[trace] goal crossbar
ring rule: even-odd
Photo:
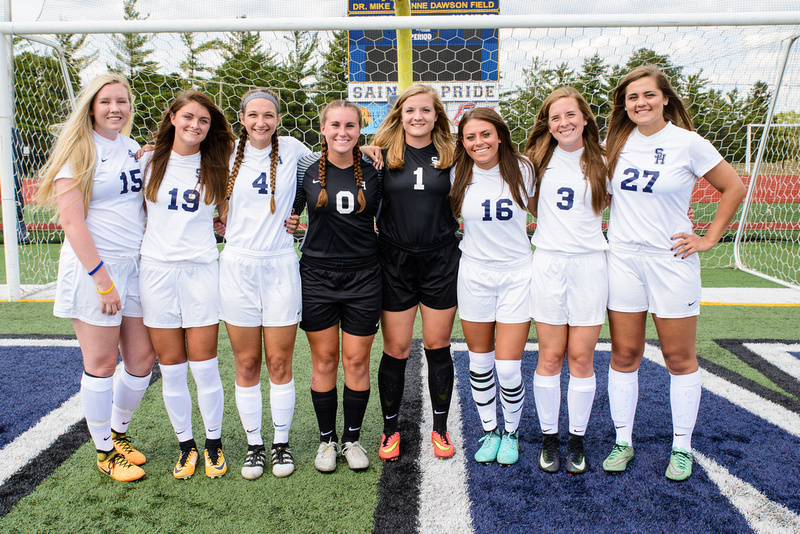
[[[281,18],[259,19],[253,18],[205,20],[199,19],[171,20],[108,20],[96,21],[0,22],[0,33],[5,35],[86,33],[93,34],[122,33],[214,32],[225,31],[285,31],[304,30],[321,31],[344,30],[367,30],[379,28],[402,29],[415,29],[419,27],[419,17],[378,16],[373,17]],[[776,12],[670,14],[576,15],[503,15],[425,16],[425,26],[444,29],[525,28],[590,28],[613,27],[684,27],[707,26],[777,26],[800,25],[800,11]]]

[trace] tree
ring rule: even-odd
[[[186,45],[187,49],[186,59],[180,63],[180,67],[187,78],[190,86],[197,87],[193,80],[202,73],[210,73],[214,69],[201,62],[200,55],[206,52],[220,49],[222,44],[220,40],[215,39],[201,43],[195,46],[195,34],[191,32],[186,32],[181,34],[181,41]]]
[[[311,61],[317,52],[319,44],[319,34],[315,32],[301,31],[296,30],[284,38],[290,41],[291,51],[287,59],[278,69],[278,87],[282,90],[285,109],[282,116],[282,126],[292,135],[298,138],[309,146],[313,147],[319,144],[319,133],[316,127],[317,121],[317,112],[315,103],[310,98],[305,89],[307,85],[304,81],[313,76],[316,70],[316,63]]]
[[[217,104],[225,113],[230,123],[234,124],[238,119],[236,112],[242,94],[252,87],[275,87],[277,66],[275,59],[275,54],[268,54],[263,51],[260,34],[256,32],[244,31],[241,32],[229,32],[220,46],[222,51],[223,61],[215,70],[209,85],[208,95],[216,98]]]
[[[348,82],[349,40],[347,30],[333,32],[332,40],[328,42],[328,49],[322,53],[322,63],[320,68],[316,86],[321,96],[318,103],[347,98]]]
[[[25,158],[23,166],[27,171],[39,168],[44,162],[52,141],[50,126],[63,121],[71,110],[69,104],[67,92],[59,62],[50,55],[39,55],[33,51],[27,50],[14,54],[15,125],[23,139],[23,144],[30,148],[30,156]]]
[[[81,89],[80,75],[83,70],[96,60],[99,54],[98,50],[87,53],[82,50],[86,43],[89,34],[57,34],[56,38],[59,45],[63,51],[73,89],[76,93]],[[57,58],[59,54],[54,49],[52,55]]]
[[[114,55],[116,62],[114,70],[124,74],[131,80],[140,75],[154,74],[157,69],[157,62],[147,59],[154,51],[145,47],[152,40],[152,34],[116,34],[111,38],[116,50]],[[149,18],[149,14],[143,17],[135,8],[137,0],[124,0],[124,20],[145,20]]]
[[[524,149],[528,133],[534,122],[537,113],[544,99],[551,92],[553,71],[547,67],[547,63],[538,57],[534,57],[530,68],[523,68],[523,79],[522,84],[513,90],[502,94],[500,101],[500,110],[512,133],[512,139],[520,150]]]
[[[595,115],[600,131],[601,138],[605,138],[605,125],[612,108],[611,101],[612,88],[607,81],[608,75],[608,66],[596,52],[592,57],[584,59],[581,71],[578,76],[574,86],[585,98],[589,104],[590,108]]]

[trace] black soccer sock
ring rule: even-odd
[[[359,441],[361,427],[366,410],[370,394],[370,389],[363,391],[354,391],[345,386],[343,396],[344,428],[342,439],[342,443]]]
[[[454,369],[450,346],[434,349],[425,349],[428,366],[428,383],[433,411],[433,430],[444,436],[447,431],[447,421],[451,400],[454,381]]]
[[[182,452],[183,451],[189,451],[194,448],[195,449],[197,448],[196,443],[194,439],[190,439],[188,440],[179,442],[179,446]]]
[[[338,398],[337,389],[335,386],[332,390],[325,392],[321,392],[311,391],[312,401],[317,419],[320,433],[320,442],[338,442],[338,437],[335,430],[338,405]]]
[[[207,438],[205,442],[205,449],[209,450],[210,451],[223,448],[222,447],[222,445],[221,438],[211,439]]]
[[[405,374],[407,359],[400,359],[392,357],[384,352],[379,366],[378,377],[379,394],[383,416],[384,434],[388,437],[397,431],[398,427],[398,416],[404,388]]]

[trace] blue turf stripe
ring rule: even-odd
[[[62,347],[0,346],[0,448],[4,447],[21,434],[32,427],[45,415],[55,409],[79,391],[81,375],[83,371],[82,356],[78,347]]]
[[[602,471],[601,463],[615,439],[608,407],[607,386],[609,352],[597,352],[595,364],[598,387],[586,439],[586,453],[590,465],[589,472],[579,477],[570,477],[563,471],[554,475],[541,472],[535,464],[541,440],[531,387],[526,397],[520,432],[521,461],[512,467],[484,466],[469,461],[467,468],[474,526],[477,532],[526,532],[532,529],[557,532],[640,531],[714,531],[745,532],[750,530],[746,522],[699,466],[688,483],[670,483],[664,476],[671,445],[671,423],[669,403],[669,376],[664,368],[645,360],[640,369],[640,399],[634,431],[635,458],[625,474],[608,475]],[[745,430],[748,424],[763,424],[760,419],[734,407],[728,402],[705,391],[694,445],[730,469],[736,454],[751,459],[758,451],[744,452],[735,441],[743,438],[741,432],[727,435],[723,432],[729,418],[737,418]],[[468,370],[462,365],[457,368],[465,431],[465,453],[468,458],[475,453],[481,432],[478,416],[469,391]],[[559,424],[562,438],[562,458],[566,450],[568,369],[562,370],[562,405]],[[773,427],[769,429],[770,439],[793,447],[793,455],[800,454],[796,439]],[[523,358],[523,379],[530,384],[534,375],[537,353],[528,351]],[[788,495],[781,498],[772,491],[771,496],[794,510],[797,503]],[[776,486],[797,486],[799,481],[795,468],[793,473],[787,473],[788,482]],[[759,470],[761,465],[743,461],[740,470]],[[740,476],[762,489],[762,484],[737,472]],[[465,353],[455,360],[467,361]],[[792,458],[791,465],[797,465],[797,459]],[[719,452],[729,453],[722,459]]]

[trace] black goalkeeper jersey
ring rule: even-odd
[[[294,207],[297,214],[301,214],[306,205],[308,210],[308,229],[301,245],[302,254],[314,258],[338,261],[349,261],[369,258],[377,255],[377,236],[373,222],[381,200],[383,172],[376,170],[368,160],[360,159],[363,182],[363,190],[366,203],[365,209],[359,214],[358,193],[353,166],[341,169],[328,162],[326,172],[326,190],[329,202],[323,207],[316,207],[321,188],[319,180],[319,166],[320,154],[312,154],[299,159],[297,170],[297,194]]]
[[[377,220],[377,225],[382,240],[408,250],[426,250],[451,241],[458,227],[458,221],[453,215],[449,201],[450,185],[450,169],[437,169],[438,155],[434,143],[420,149],[406,146],[404,165],[401,169],[385,169],[385,178],[381,211]]]

